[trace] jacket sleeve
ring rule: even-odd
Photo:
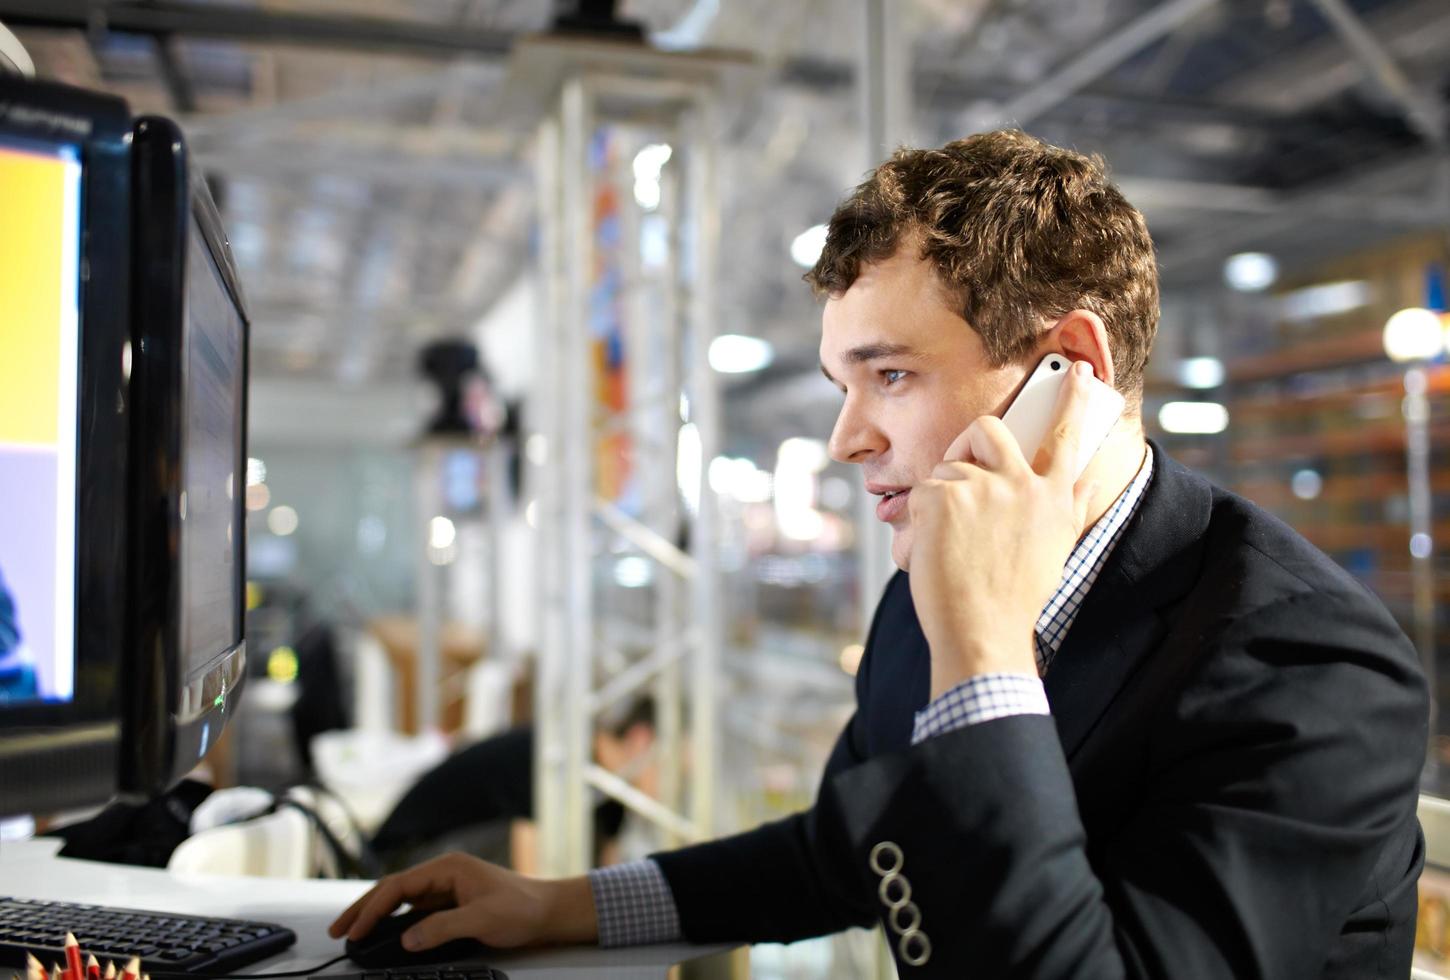
[[[1089,850],[1054,722],[1043,716],[1008,717],[952,732],[833,775],[818,802],[825,841],[846,841],[838,861],[852,866],[884,925],[902,976],[1219,978],[1223,979],[1321,977],[1326,954],[1393,842],[1414,841],[1416,785],[1426,743],[1428,703],[1413,651],[1386,615],[1344,615],[1345,596],[1301,593],[1237,620],[1201,658],[1182,696],[1162,705],[1150,731],[1145,794],[1118,831]],[[1413,844],[1393,857],[1410,874],[1419,856]]]
[[[851,868],[839,859],[847,844],[843,839],[825,840],[822,836],[840,832],[839,823],[823,827],[817,806],[741,834],[653,856],[670,885],[685,938],[692,942],[789,942],[872,923],[875,909],[856,885]],[[856,679],[857,708],[838,739],[827,761],[822,788],[834,777],[864,762],[868,753],[860,707],[868,702],[871,665],[883,640],[880,634],[884,610],[894,591],[899,599],[908,585],[900,573],[892,579],[874,617]]]

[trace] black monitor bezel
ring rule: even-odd
[[[164,117],[143,117],[135,123],[133,138],[134,213],[139,217],[135,234],[134,379],[137,393],[133,424],[133,510],[132,651],[120,774],[121,791],[143,796],[162,792],[191,769],[220,734],[233,710],[246,677],[245,610],[245,519],[246,413],[250,325],[235,268],[218,213],[204,179],[192,167],[180,128]],[[237,576],[237,642],[214,657],[204,675],[183,677],[186,651],[181,650],[180,496],[184,486],[184,348],[186,276],[208,274],[207,270],[187,270],[188,243],[193,227],[208,252],[242,324],[240,447],[235,461],[238,486],[233,498]],[[183,703],[195,709],[183,715]]]
[[[6,706],[0,713],[0,814],[44,812],[104,802],[115,794],[127,593],[128,502],[125,491],[130,434],[129,341],[130,227],[130,115],[123,100],[61,85],[0,77],[0,137],[73,148],[83,167],[81,207],[81,270],[78,349],[76,526],[75,687],[71,702]]]

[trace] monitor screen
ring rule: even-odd
[[[5,315],[0,318],[0,550],[0,705],[71,702],[76,680],[76,489],[78,448],[77,409],[79,362],[81,195],[82,167],[75,147],[0,137],[0,291]]]
[[[104,802],[117,791],[128,624],[128,487],[132,421],[130,393],[130,114],[119,99],[64,86],[0,77],[0,814],[46,812]]]
[[[135,209],[133,339],[137,353],[133,370],[133,519],[130,525],[133,641],[129,662],[120,784],[123,792],[141,794],[161,792],[195,766],[221,736],[245,679],[244,607],[245,603],[244,507],[247,321],[226,238],[205,180],[191,165],[183,136],[173,121],[145,116],[134,124],[133,161]]]
[[[241,596],[245,587],[240,551],[240,496],[243,492],[244,357],[245,329],[194,216],[188,233],[183,325],[184,374],[182,427],[181,562],[180,643],[185,701],[193,701],[204,692],[198,682],[212,670],[216,660],[233,652],[243,635]]]
[[[205,668],[218,656],[230,650],[241,637],[237,596],[244,583],[236,546],[238,535],[236,497],[241,491],[236,455],[242,443],[243,403],[242,367],[244,331],[240,315],[228,296],[215,264],[199,233],[189,235],[185,322],[186,372],[183,458],[185,469],[182,548],[183,582],[183,640],[189,671]]]

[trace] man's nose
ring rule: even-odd
[[[840,410],[828,444],[829,455],[836,461],[846,463],[861,463],[884,451],[886,444],[884,436],[862,409],[859,403],[848,395]]]

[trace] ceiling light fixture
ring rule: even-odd
[[[1246,252],[1233,255],[1224,264],[1224,278],[1229,287],[1240,292],[1260,292],[1272,286],[1278,277],[1278,263],[1272,256],[1261,252]]]
[[[763,339],[733,334],[723,334],[712,340],[708,353],[708,360],[713,370],[727,374],[748,373],[761,370],[773,361],[774,352],[771,344]]]
[[[801,267],[809,268],[815,265],[826,243],[828,228],[823,223],[809,228],[795,237],[790,245],[790,254],[793,261]]]

